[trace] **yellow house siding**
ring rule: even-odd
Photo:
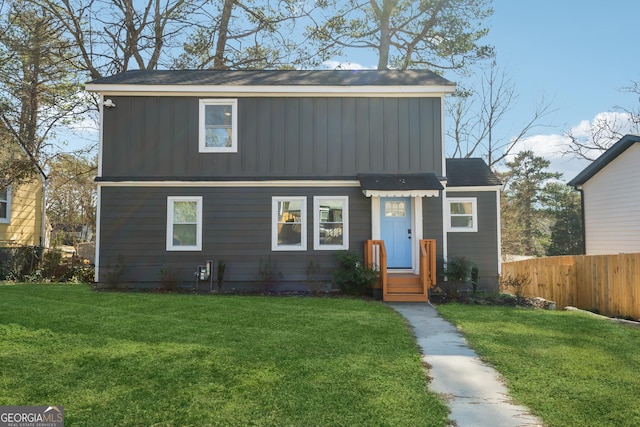
[[[42,221],[42,206],[43,186],[40,180],[36,180],[32,183],[11,188],[10,220],[8,224],[0,223],[0,247],[15,246],[19,246],[40,245]]]

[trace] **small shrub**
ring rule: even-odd
[[[475,264],[464,257],[455,256],[448,259],[444,266],[444,274],[447,280],[450,281],[462,283],[469,283],[472,279],[473,268]]]
[[[339,265],[333,276],[335,282],[343,293],[347,295],[366,295],[371,293],[372,286],[378,278],[378,271],[372,269],[365,265],[360,255],[352,251],[341,251],[336,253],[336,257],[338,261]]]
[[[219,293],[220,292],[221,292],[223,288],[224,276],[226,268],[226,263],[224,260],[220,260],[219,262],[218,260],[217,270],[216,281]]]
[[[277,270],[277,264],[274,260],[273,263],[270,256],[269,256],[264,264],[262,258],[260,258],[258,270],[259,281],[262,288],[262,292],[265,293],[270,292],[278,284],[278,280],[282,278],[282,273]]]
[[[122,281],[126,269],[125,258],[121,253],[117,257],[115,265],[112,265],[110,259],[107,264],[106,269],[105,276],[105,280],[107,284],[110,289],[115,289]]]
[[[160,272],[161,288],[166,291],[174,292],[178,289],[180,272],[177,270],[170,267],[161,268]]]
[[[507,290],[511,290],[517,299],[522,299],[526,295],[524,295],[526,288],[531,284],[531,279],[528,275],[524,274],[519,274],[514,277],[510,275],[500,278],[500,285],[501,289]]]
[[[95,279],[95,271],[94,266],[85,265],[74,268],[70,281],[74,283],[93,283]]]
[[[471,269],[471,281],[473,289],[473,293],[477,293],[477,289],[479,278],[479,268],[474,264]]]
[[[33,275],[40,266],[42,260],[43,248],[39,246],[24,246],[26,247],[5,248],[0,251],[0,280],[19,281],[25,280],[25,275]]]

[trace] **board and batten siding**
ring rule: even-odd
[[[586,182],[582,186],[584,202],[584,215],[586,254],[591,255],[640,252],[640,144],[636,143],[631,146]]]
[[[447,197],[452,198],[477,198],[478,232],[447,232],[447,240],[448,257],[464,257],[478,266],[479,270],[479,288],[498,291],[498,267],[500,262],[498,253],[497,206],[496,191],[458,192],[448,188]]]
[[[362,254],[364,241],[370,237],[371,229],[370,200],[364,196],[359,188],[251,188],[131,187],[103,186],[101,191],[100,250],[100,282],[105,282],[107,272],[117,266],[119,257],[123,260],[125,269],[121,282],[139,285],[157,286],[161,283],[163,274],[177,274],[183,284],[193,283],[195,268],[210,259],[216,262],[224,260],[226,264],[225,281],[227,289],[241,288],[260,282],[259,265],[271,262],[275,279],[279,283],[311,281],[329,282],[337,265],[333,251],[317,251],[313,249],[313,196],[349,196],[349,249]],[[203,251],[166,251],[167,196],[203,196]],[[271,251],[272,196],[307,196],[307,251]],[[311,261],[318,270],[308,273]]]
[[[442,175],[442,122],[440,97],[413,98],[319,97],[238,97],[238,153],[198,153],[198,117],[199,97],[125,96],[111,96],[117,107],[103,110],[102,177],[153,177],[166,179],[170,177],[251,178],[296,177],[354,177],[359,173],[417,173],[432,172]]]

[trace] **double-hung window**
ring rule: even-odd
[[[167,199],[167,224],[166,251],[198,251],[202,250],[202,196],[169,196]]]
[[[11,197],[10,187],[4,189],[0,189],[0,223],[10,223]]]
[[[199,105],[199,152],[206,153],[232,153],[237,152],[237,99],[201,99]]]
[[[349,246],[348,225],[348,196],[316,196],[314,199],[314,250],[347,250]]]
[[[272,250],[277,251],[303,251],[307,249],[307,212],[306,214],[307,201],[307,197],[272,197]]]
[[[478,228],[477,209],[477,198],[447,198],[448,216],[447,230],[451,232],[477,232]]]

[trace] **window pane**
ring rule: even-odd
[[[197,222],[197,202],[193,201],[184,201],[182,202],[174,202],[174,224],[195,223]]]
[[[320,223],[319,227],[320,237],[320,245],[343,245],[343,223]]]
[[[452,217],[451,218],[451,226],[457,228],[473,228],[473,217],[471,216],[454,216]]]
[[[385,217],[406,217],[406,203],[403,201],[385,201]]]
[[[223,126],[230,127],[232,122],[232,109],[231,105],[205,105],[205,127],[214,126]]]
[[[301,225],[297,223],[285,223],[278,225],[278,245],[301,246]]]
[[[196,246],[197,242],[197,224],[174,224],[173,229],[173,246]]]
[[[472,203],[470,202],[454,202],[450,203],[451,214],[472,214]]]
[[[7,190],[5,189],[0,189],[0,201],[6,201],[7,199]]]
[[[205,128],[205,143],[206,147],[231,147],[232,143],[232,128]]]
[[[0,218],[7,218],[7,203],[5,202],[0,202]]]
[[[301,201],[278,201],[278,223],[301,223],[301,213],[302,205]]]

